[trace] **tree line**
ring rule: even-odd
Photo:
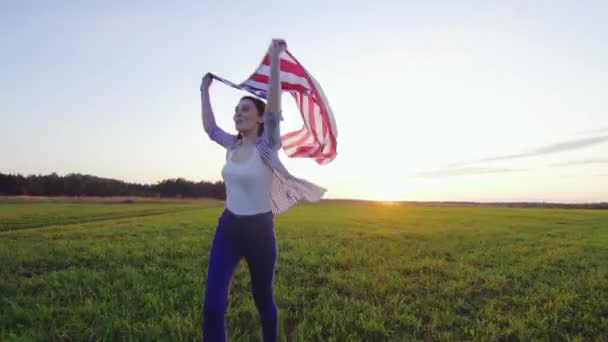
[[[48,175],[32,175],[24,176],[20,174],[6,174],[0,173],[0,195],[9,196],[17,196],[21,195],[36,196],[128,196],[151,197],[186,197],[190,198],[205,197],[222,199],[226,198],[224,183],[220,181],[214,183],[204,181],[194,182],[179,178],[162,180],[156,184],[148,184],[130,183],[114,179],[104,178],[86,174],[72,173],[62,176],[52,173]]]

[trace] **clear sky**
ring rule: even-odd
[[[207,138],[202,128],[199,87],[202,74],[210,71],[239,83],[255,69],[273,36],[286,39],[289,49],[321,84],[332,106],[339,132],[337,159],[323,167],[311,160],[280,157],[294,174],[328,188],[327,198],[351,198],[389,200],[556,201],[563,202],[608,201],[608,1],[329,1],[313,0],[304,2],[260,1],[8,1],[0,2],[0,172],[28,174],[83,173],[141,183],[153,183],[168,178],[219,181],[225,152]],[[212,103],[219,125],[233,132],[232,111],[241,93],[217,82],[211,88]],[[290,97],[284,96],[284,132],[301,126],[301,119]]]

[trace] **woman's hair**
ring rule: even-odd
[[[265,102],[260,99],[256,98],[252,96],[244,96],[239,100],[245,100],[243,99],[251,100],[254,104],[258,112],[258,116],[263,116],[265,110],[265,106],[266,106]],[[264,129],[264,125],[262,122],[258,127],[258,136],[262,136]],[[242,134],[239,132],[237,136],[238,140],[242,138]]]

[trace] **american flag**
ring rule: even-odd
[[[337,155],[337,129],[333,114],[323,90],[314,78],[297,60],[286,48],[280,55],[280,78],[282,91],[291,93],[299,109],[303,122],[302,128],[282,135],[282,148],[289,157],[298,157],[313,158],[318,164],[326,164],[332,161]],[[249,78],[240,84],[235,84],[216,75],[211,75],[216,79],[235,88],[245,90],[259,97],[267,99],[270,77],[270,61],[268,53],[263,59],[261,64]]]

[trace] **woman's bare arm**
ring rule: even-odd
[[[279,149],[281,145],[280,131],[279,122],[281,118],[281,94],[280,71],[280,54],[286,47],[284,40],[273,39],[269,49],[270,71],[270,80],[267,104],[266,103],[265,124],[264,130],[267,144],[273,149]]]
[[[212,76],[208,73],[203,77],[200,89],[201,93],[201,99],[202,119],[204,130],[212,140],[225,147],[229,146],[237,139],[235,135],[230,134],[218,127],[215,121],[215,117],[210,103],[209,94],[209,88],[212,82]]]

